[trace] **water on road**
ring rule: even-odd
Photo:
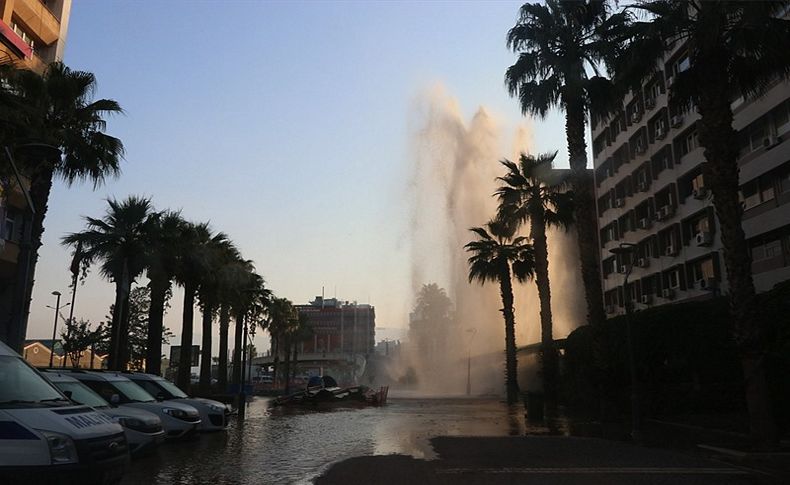
[[[387,406],[356,409],[343,408],[327,411],[271,409],[267,398],[255,398],[248,406],[246,419],[241,424],[234,419],[227,432],[202,435],[199,439],[187,442],[165,443],[153,454],[133,461],[123,484],[236,484],[309,483],[332,463],[356,456],[399,453],[429,459],[434,457],[429,441],[433,436],[499,436],[525,434],[523,410],[492,399],[429,399],[391,396]]]

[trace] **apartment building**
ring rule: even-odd
[[[66,37],[71,6],[71,0],[0,0],[0,64],[11,63],[42,73],[48,63],[62,59]]]
[[[727,291],[718,222],[710,193],[702,176],[703,151],[698,142],[696,127],[699,117],[694,107],[680,108],[668,105],[668,90],[676,74],[689,68],[689,58],[683,46],[677,46],[665,60],[662,69],[624,100],[624,108],[619,114],[605,121],[593,119],[592,130],[596,198],[600,240],[600,254],[606,310],[611,315],[623,313],[625,298],[630,298],[637,309],[683,300],[706,298]],[[733,100],[734,126],[739,135],[740,194],[744,209],[743,227],[751,249],[755,285],[758,291],[766,291],[779,282],[790,279],[790,83],[780,81],[758,100]],[[637,244],[628,289],[622,288],[628,256],[614,255],[609,251],[623,242]]]

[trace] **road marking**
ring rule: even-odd
[[[471,473],[494,474],[692,474],[716,474],[739,475],[749,475],[747,471],[731,468],[709,468],[667,467],[608,467],[584,468],[580,467],[560,468],[553,468],[549,467],[543,468],[504,467],[500,468],[440,468],[435,471],[440,474],[460,474]]]

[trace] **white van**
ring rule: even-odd
[[[77,480],[81,483],[119,483],[129,461],[129,452],[122,427],[107,416],[88,407],[71,403],[61,392],[5,344],[0,342],[0,483],[70,483]]]
[[[65,373],[82,382],[106,400],[122,407],[132,407],[145,410],[156,414],[161,420],[167,439],[173,439],[182,438],[194,435],[198,432],[201,422],[200,413],[193,407],[179,402],[159,402],[142,388],[117,372],[108,372],[81,370],[72,370]]]
[[[174,384],[160,376],[150,374],[133,372],[122,374],[140,386],[160,401],[183,403],[192,406],[200,412],[201,418],[201,431],[218,431],[226,429],[229,423],[230,409],[227,405],[214,400],[194,397],[190,397]]]
[[[165,435],[160,417],[150,412],[140,409],[129,407],[112,406],[105,400],[84,384],[56,369],[44,371],[44,376],[75,403],[89,406],[109,416],[123,427],[129,448],[131,453],[136,456],[155,448],[164,441]]]

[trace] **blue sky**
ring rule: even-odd
[[[97,96],[117,99],[127,114],[110,119],[108,132],[123,139],[127,150],[122,176],[93,191],[87,184],[67,188],[58,181],[52,192],[28,335],[41,338],[51,334],[53,289],[68,292],[68,253],[58,245],[61,235],[82,229],[81,216],[102,214],[105,198],[141,194],[151,196],[157,208],[182,209],[185,218],[211,222],[213,227],[229,234],[277,293],[301,304],[326,289],[327,294],[376,305],[380,337],[395,336],[388,328],[406,327],[411,302],[408,249],[403,242],[410,210],[403,191],[409,176],[409,107],[417,94],[438,82],[457,98],[467,118],[483,104],[508,127],[522,121],[517,102],[507,95],[502,76],[515,57],[505,47],[505,33],[515,22],[520,2],[374,2],[134,1],[81,0],[74,2],[64,60],[70,67],[95,72],[99,83]],[[99,322],[105,315],[114,295],[112,285],[94,274],[78,291],[75,315]],[[533,126],[536,150],[560,150],[559,165],[566,165],[562,119],[555,115]],[[165,322],[179,334],[179,291]],[[269,345],[259,338],[259,348]]]

